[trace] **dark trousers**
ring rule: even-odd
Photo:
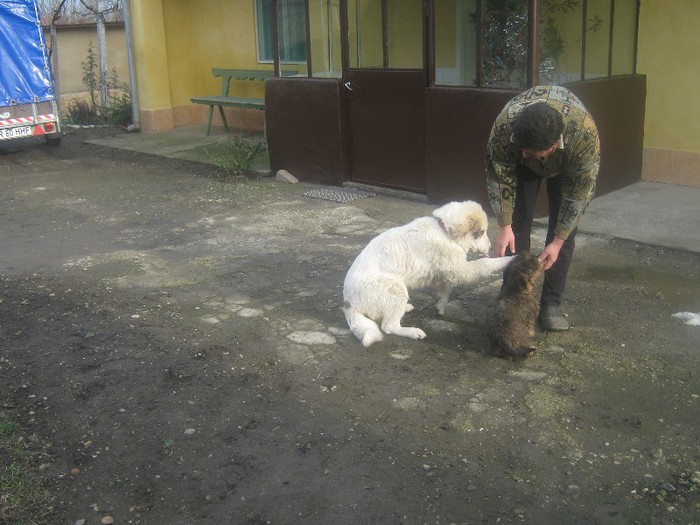
[[[516,251],[530,250],[530,238],[536,203],[541,183],[543,179],[522,165],[518,165],[516,170],[517,180],[517,187],[512,227],[515,237]],[[574,252],[576,230],[574,230],[563,244],[557,260],[551,268],[545,272],[541,298],[541,306],[559,306],[565,288],[567,275]],[[562,196],[561,192],[563,183],[562,174],[546,179],[549,210],[548,230],[545,243],[546,246],[554,239]]]

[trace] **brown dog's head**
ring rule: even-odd
[[[543,268],[543,263],[539,261],[537,257],[528,252],[524,251],[517,254],[508,265],[504,271],[503,282],[503,293],[509,294],[520,293],[531,293],[536,285]]]

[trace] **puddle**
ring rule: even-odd
[[[600,266],[588,266],[583,269],[583,274],[586,279],[614,282],[626,282],[644,286],[655,292],[659,293],[670,303],[672,307],[680,311],[700,312],[700,279],[695,275],[687,277],[668,274],[650,269],[627,266],[620,267]]]

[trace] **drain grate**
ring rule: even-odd
[[[301,194],[306,197],[328,200],[338,202],[345,202],[375,196],[376,194],[374,193],[351,189],[327,189],[315,189]]]

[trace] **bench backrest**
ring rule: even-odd
[[[231,80],[255,80],[262,81],[275,76],[274,71],[270,70],[238,69],[213,68],[212,71],[213,76],[222,78],[222,96],[229,96],[229,88]],[[293,76],[298,74],[298,71],[286,70],[281,70],[281,76]]]

